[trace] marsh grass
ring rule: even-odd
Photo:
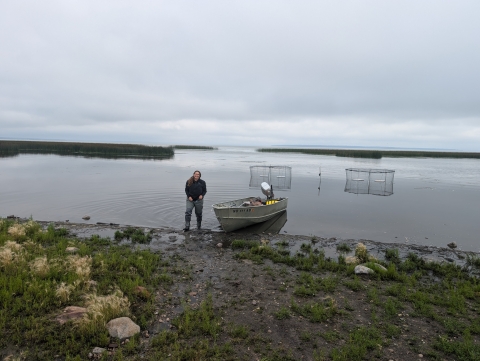
[[[278,311],[274,313],[275,318],[279,320],[281,320],[286,319],[291,317],[291,313],[289,309],[287,307],[283,306],[278,310]]]
[[[249,334],[249,330],[247,326],[243,325],[231,325],[229,331],[229,335],[234,338],[246,339],[247,338]]]
[[[381,350],[384,341],[383,340],[380,331],[374,327],[360,327],[349,334],[348,341],[346,345],[331,352],[331,356],[332,360],[337,361],[363,360],[369,351],[376,350]]]
[[[300,286],[295,287],[294,293],[295,295],[303,297],[315,296],[319,291],[324,291],[330,293],[334,292],[337,287],[339,283],[338,278],[332,275],[327,276],[322,278],[320,277],[315,277],[311,274],[306,272],[302,272],[295,282]]]
[[[214,308],[218,294],[210,279],[205,280],[205,297],[198,303],[183,303],[180,312],[171,322],[174,327],[150,338],[150,342],[137,337],[104,360],[137,360],[140,354],[144,360],[225,360],[252,359],[251,351],[261,360],[297,360],[296,352],[316,361],[382,359],[390,355],[384,350],[393,343],[403,343],[403,348],[438,359],[447,358],[470,361],[478,360],[479,310],[480,281],[469,273],[469,269],[448,264],[427,262],[412,253],[404,260],[394,257],[383,263],[388,271],[363,278],[354,275],[354,265],[338,262],[311,248],[293,255],[284,252],[283,246],[238,240],[232,243],[234,258],[254,260],[267,265],[250,270],[256,282],[268,282],[276,288],[279,283],[285,292],[275,295],[275,307],[263,306],[255,309],[253,318],[239,324],[227,321],[229,314],[244,310],[249,298],[244,295]],[[105,347],[111,340],[103,324],[112,317],[128,315],[144,330],[157,318],[158,298],[162,298],[161,314],[170,307],[179,305],[172,299],[174,292],[194,289],[191,283],[193,270],[185,255],[176,253],[167,259],[158,254],[96,236],[80,242],[63,230],[50,226],[44,230],[33,222],[22,224],[0,219],[0,303],[4,306],[0,311],[0,348],[15,345],[39,359],[53,359],[57,354],[67,361],[86,359],[86,353],[95,346]],[[265,322],[276,322],[279,327],[297,327],[296,338],[289,341],[290,348],[277,345],[263,327]],[[87,306],[88,314],[81,321],[60,326],[51,320],[67,305]],[[432,325],[430,344],[423,344],[417,331],[404,340],[401,335],[407,328],[417,324]],[[75,256],[66,252],[66,246],[79,248]],[[135,291],[138,285],[149,291],[141,294]],[[263,320],[259,326],[249,323],[256,319]],[[367,251],[362,257],[371,261]],[[4,262],[1,253],[5,252]]]
[[[146,244],[150,243],[153,237],[152,235],[152,231],[148,232],[144,232],[142,229],[133,227],[127,227],[123,232],[118,230],[114,233],[114,238],[116,241],[120,241],[124,239],[130,240],[134,243]]]
[[[221,328],[221,319],[215,315],[213,308],[212,296],[209,294],[206,300],[202,301],[198,309],[193,309],[186,305],[185,310],[179,317],[173,320],[172,324],[175,325],[178,330],[179,334],[189,337],[193,335],[208,335],[216,339]]]
[[[400,150],[396,151],[384,150],[369,150],[347,149],[308,149],[300,148],[296,149],[288,148],[262,148],[257,150],[259,152],[290,153],[298,153],[318,155],[330,155],[340,157],[367,158],[380,159],[383,157],[406,157],[410,158],[419,157],[442,158],[480,158],[480,153],[476,152],[446,152],[424,151],[406,151]]]
[[[14,141],[0,140],[0,157],[5,156],[15,156],[19,154],[47,154],[70,155],[90,157],[113,158],[130,158],[134,157],[147,158],[171,158],[174,154],[174,147],[149,146],[130,144],[87,143],[63,142],[27,141]]]
[[[41,359],[54,359],[55,353],[68,358],[73,355],[79,355],[85,359],[89,349],[95,346],[107,346],[109,339],[104,324],[114,317],[128,315],[144,328],[153,313],[152,298],[140,299],[134,292],[135,287],[140,285],[151,289],[165,283],[159,271],[163,262],[160,255],[115,245],[110,241],[97,236],[81,242],[73,237],[67,238],[69,232],[64,229],[56,229],[52,224],[44,231],[40,225],[30,220],[24,223],[0,219],[0,303],[3,307],[0,311],[0,349],[14,344],[29,354],[39,354]],[[74,305],[88,308],[84,319],[74,323],[70,322],[61,326],[53,320],[54,315],[60,314],[66,305]],[[78,254],[72,255],[65,251],[68,246],[74,246],[79,249]],[[135,302],[136,308],[130,307]]]
[[[284,254],[281,247],[277,249],[250,244],[249,248],[242,248],[241,252],[236,254],[237,258],[255,259],[257,263],[267,259],[277,263],[283,264],[282,269],[290,266],[302,272],[296,277],[292,295],[298,299],[292,299],[289,307],[283,306],[273,314],[276,319],[282,320],[294,314],[301,316],[312,322],[324,322],[335,317],[342,318],[352,314],[345,311],[355,311],[346,297],[343,301],[343,309],[339,309],[337,305],[329,308],[322,300],[321,292],[334,292],[340,288],[345,288],[365,297],[371,306],[369,319],[373,325],[360,327],[346,336],[347,343],[336,347],[329,355],[317,353],[314,359],[335,360],[360,360],[376,358],[382,353],[383,346],[393,338],[398,338],[403,331],[396,324],[399,315],[423,320],[440,328],[446,334],[460,339],[438,338],[433,349],[423,346],[419,339],[409,338],[409,347],[412,351],[438,358],[443,355],[455,355],[460,360],[472,361],[477,359],[477,344],[464,335],[480,335],[480,323],[478,315],[480,308],[480,283],[476,277],[472,277],[470,270],[476,268],[479,262],[474,255],[467,256],[467,268],[448,263],[428,262],[413,253],[408,254],[406,258],[402,260],[397,249],[386,249],[385,254],[385,262],[377,261],[369,254],[367,248],[362,244],[357,245],[355,252],[357,263],[363,262],[377,273],[364,279],[353,274],[354,264],[348,264],[342,256],[338,262],[325,258],[324,254],[315,254],[312,248],[303,245],[302,251],[294,255]],[[382,270],[373,263],[383,264],[388,270]],[[330,340],[335,344],[339,340]]]
[[[400,261],[399,253],[398,249],[386,249],[385,252],[385,259],[392,262],[397,263],[401,262]]]
[[[357,292],[365,289],[365,287],[360,280],[361,279],[357,276],[355,276],[354,275],[353,280],[345,280],[343,283],[346,287],[355,292]]]
[[[233,249],[249,249],[254,247],[258,247],[260,246],[260,242],[256,241],[244,240],[234,240],[233,242],[232,240],[231,247]]]
[[[292,311],[308,319],[312,322],[322,322],[327,320],[335,316],[339,312],[336,301],[332,298],[328,297],[323,300],[319,302],[311,302],[303,304],[298,304],[292,299],[291,307]]]
[[[467,256],[466,265],[477,269],[480,269],[480,257],[477,255],[471,254],[467,254]]]
[[[337,245],[336,248],[337,251],[343,253],[348,253],[352,251],[352,248],[348,245],[344,243]]]

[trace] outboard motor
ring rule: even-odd
[[[267,199],[272,199],[274,196],[272,187],[266,182],[262,182],[261,184],[261,188],[262,192],[266,197],[267,195]]]

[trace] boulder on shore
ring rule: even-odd
[[[140,326],[134,323],[130,318],[126,317],[120,317],[112,320],[108,322],[106,326],[108,330],[111,337],[115,337],[119,339],[124,339],[129,338],[140,332]]]
[[[371,274],[375,273],[375,271],[365,266],[359,265],[357,265],[354,270],[355,274]]]

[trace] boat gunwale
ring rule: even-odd
[[[244,209],[253,208],[273,206],[277,205],[277,203],[280,203],[288,200],[288,197],[283,197],[278,199],[277,202],[271,204],[253,205],[247,206],[239,205],[232,206],[234,205],[226,206],[219,206],[219,205],[232,202],[240,201],[252,198],[255,198],[253,197],[245,197],[247,198],[243,198],[223,203],[217,203],[212,205],[212,208],[220,210],[225,209],[230,209],[235,208],[235,209],[239,208]]]

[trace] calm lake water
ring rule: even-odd
[[[254,148],[222,147],[213,151],[177,151],[172,160],[117,160],[47,155],[25,155],[0,159],[0,216],[13,215],[41,220],[81,222],[84,215],[92,217],[88,223],[107,222],[153,227],[164,226],[182,228],[185,208],[184,183],[196,168],[201,170],[203,179],[207,182],[208,193],[205,199],[204,228],[220,229],[211,207],[213,203],[250,196],[262,196],[260,189],[249,189],[249,166],[254,165],[286,165],[292,167],[292,187],[290,191],[275,191],[276,196],[289,197],[287,221],[281,231],[286,233],[349,239],[367,239],[388,242],[443,246],[454,240],[462,250],[480,251],[480,160],[462,159],[404,158],[362,159],[294,154],[257,153]],[[345,168],[375,168],[395,170],[393,193],[390,197],[345,192],[346,178]]]

